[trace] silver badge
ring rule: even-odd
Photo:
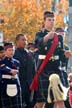
[[[45,50],[47,50],[47,46],[46,45]]]

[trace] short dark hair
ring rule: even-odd
[[[9,48],[13,48],[13,43],[11,42],[5,42],[4,45],[4,50],[7,50]]]
[[[45,11],[44,14],[44,16],[48,14],[55,14],[51,11]]]
[[[0,52],[4,50],[4,47],[2,46],[0,46]]]
[[[64,29],[60,27],[59,27],[57,28],[56,28],[55,32],[58,32],[56,33],[60,32],[64,32]]]
[[[29,42],[28,45],[36,45],[32,42]]]
[[[16,39],[14,40],[18,41],[22,35],[23,36],[25,35],[23,34],[17,34],[16,37]]]
[[[43,15],[44,19],[44,20],[48,17],[54,17],[54,13],[51,11],[45,11]]]

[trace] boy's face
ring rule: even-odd
[[[49,28],[50,29],[52,29],[54,25],[54,17],[47,17],[44,22],[45,26]]]
[[[18,46],[21,48],[25,48],[26,44],[27,44],[27,40],[26,36],[20,36],[20,38],[17,42]]]
[[[1,60],[4,56],[4,50],[0,51],[0,58]]]
[[[14,57],[13,56],[14,51],[13,48],[7,48],[5,51],[5,56],[10,58]]]

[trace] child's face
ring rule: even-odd
[[[5,56],[11,58],[13,57],[13,51],[14,53],[13,48],[9,48],[5,50]]]
[[[54,17],[47,17],[44,22],[46,28],[47,27],[48,29],[52,29],[54,25]]]

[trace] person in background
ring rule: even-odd
[[[67,81],[68,77],[67,68],[69,58],[71,55],[71,51],[70,51],[68,46],[65,42],[65,32],[63,28],[59,27],[57,28],[56,28],[55,32],[59,34],[58,35],[62,36],[63,38],[64,45],[63,46],[63,50],[65,50],[65,52],[62,56],[62,53],[60,57],[61,59],[61,69],[63,73],[61,74],[65,77],[62,81],[64,85],[64,86],[68,87],[68,79]]]
[[[30,85],[33,79],[33,77],[35,73],[35,64],[33,60],[32,55],[28,52],[30,51],[26,50],[26,41],[27,43],[26,36],[23,34],[17,34],[15,41],[16,39],[16,47],[14,55],[14,59],[15,58],[20,61],[21,66],[20,64],[20,71],[19,69],[20,73],[19,75],[22,91],[22,99],[23,101],[22,102],[25,106],[25,108],[31,108],[32,106],[32,104],[30,98],[31,92],[29,88]]]
[[[2,46],[0,46],[0,61],[4,56],[4,47]]]
[[[35,44],[33,42],[29,42],[27,46],[27,49],[33,51],[34,51],[35,47]]]
[[[18,107],[16,108],[22,108],[22,99],[21,92],[21,88],[18,75],[19,73],[19,65],[20,65],[19,61],[13,58],[13,47],[12,43],[8,42],[10,43],[4,43],[4,58],[1,59],[0,66],[1,66],[0,69],[1,76],[0,87],[1,85],[0,91],[1,95],[0,96],[1,96],[0,100],[1,104],[1,108],[11,108],[9,107],[14,108]]]
[[[29,42],[27,45],[27,47],[26,47],[28,51],[32,56],[35,61],[34,56],[35,44],[33,42]]]
[[[60,28],[56,28],[55,32],[59,34],[57,35],[61,35],[63,38],[64,45],[63,46],[63,50],[65,50],[65,52],[62,56],[62,54],[60,55],[61,61],[61,68],[60,66],[61,72],[61,77],[60,75],[62,83],[67,89],[69,87],[68,78],[68,74],[67,69],[69,57],[72,56],[71,52],[68,46],[65,42],[65,32],[63,28],[59,27]],[[66,102],[65,103],[67,107],[71,106],[69,104],[69,96],[67,96],[68,98]]]
[[[27,48],[30,53],[31,53],[33,58],[35,62],[35,67],[37,67],[38,55],[38,49],[34,42],[30,42],[29,44],[28,42]]]

